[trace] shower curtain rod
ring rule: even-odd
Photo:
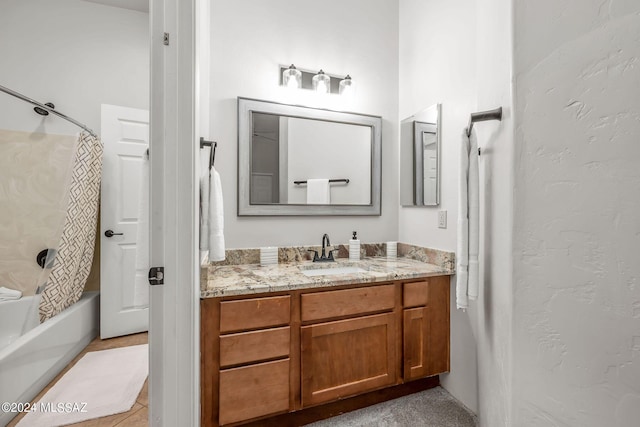
[[[31,104],[37,107],[33,109],[39,114],[44,115],[51,113],[61,118],[70,122],[83,129],[92,135],[92,136],[97,137],[96,133],[85,125],[68,116],[65,115],[57,111],[51,106],[41,103],[25,96],[4,86],[0,85],[0,91],[4,92]],[[37,111],[38,107],[41,111]]]

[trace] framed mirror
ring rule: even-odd
[[[361,114],[333,111],[238,97],[238,216],[323,215],[381,215],[381,117]]]
[[[438,206],[440,199],[440,160],[441,138],[441,103],[430,107],[406,119],[401,122],[401,167],[400,171],[401,193],[401,206]]]

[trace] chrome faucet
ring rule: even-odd
[[[333,254],[336,250],[328,250],[328,257],[326,254],[326,247],[331,246],[329,236],[325,233],[322,238],[322,251],[320,256],[318,256],[318,251],[312,250],[307,250],[314,253],[313,262],[330,262],[335,261]]]

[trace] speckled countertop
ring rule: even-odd
[[[267,266],[262,266],[255,264],[233,265],[210,265],[202,267],[201,292],[201,298],[206,298],[253,294],[301,289],[390,281],[453,274],[449,268],[423,262],[408,258],[388,259],[384,257],[373,257],[351,262],[347,258],[337,260],[333,263],[314,263],[310,261],[283,263]],[[343,268],[346,267],[356,267],[366,271],[362,272],[329,275],[306,276],[302,271],[306,270]]]

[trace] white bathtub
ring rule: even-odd
[[[37,306],[32,308],[32,301],[37,297],[25,297],[16,301],[0,302],[0,402],[29,402],[79,353],[99,334],[99,292],[86,292],[80,301],[44,323],[39,325]],[[0,426],[4,426],[17,414],[0,412]],[[25,321],[33,328],[27,328],[27,333],[21,334]]]

